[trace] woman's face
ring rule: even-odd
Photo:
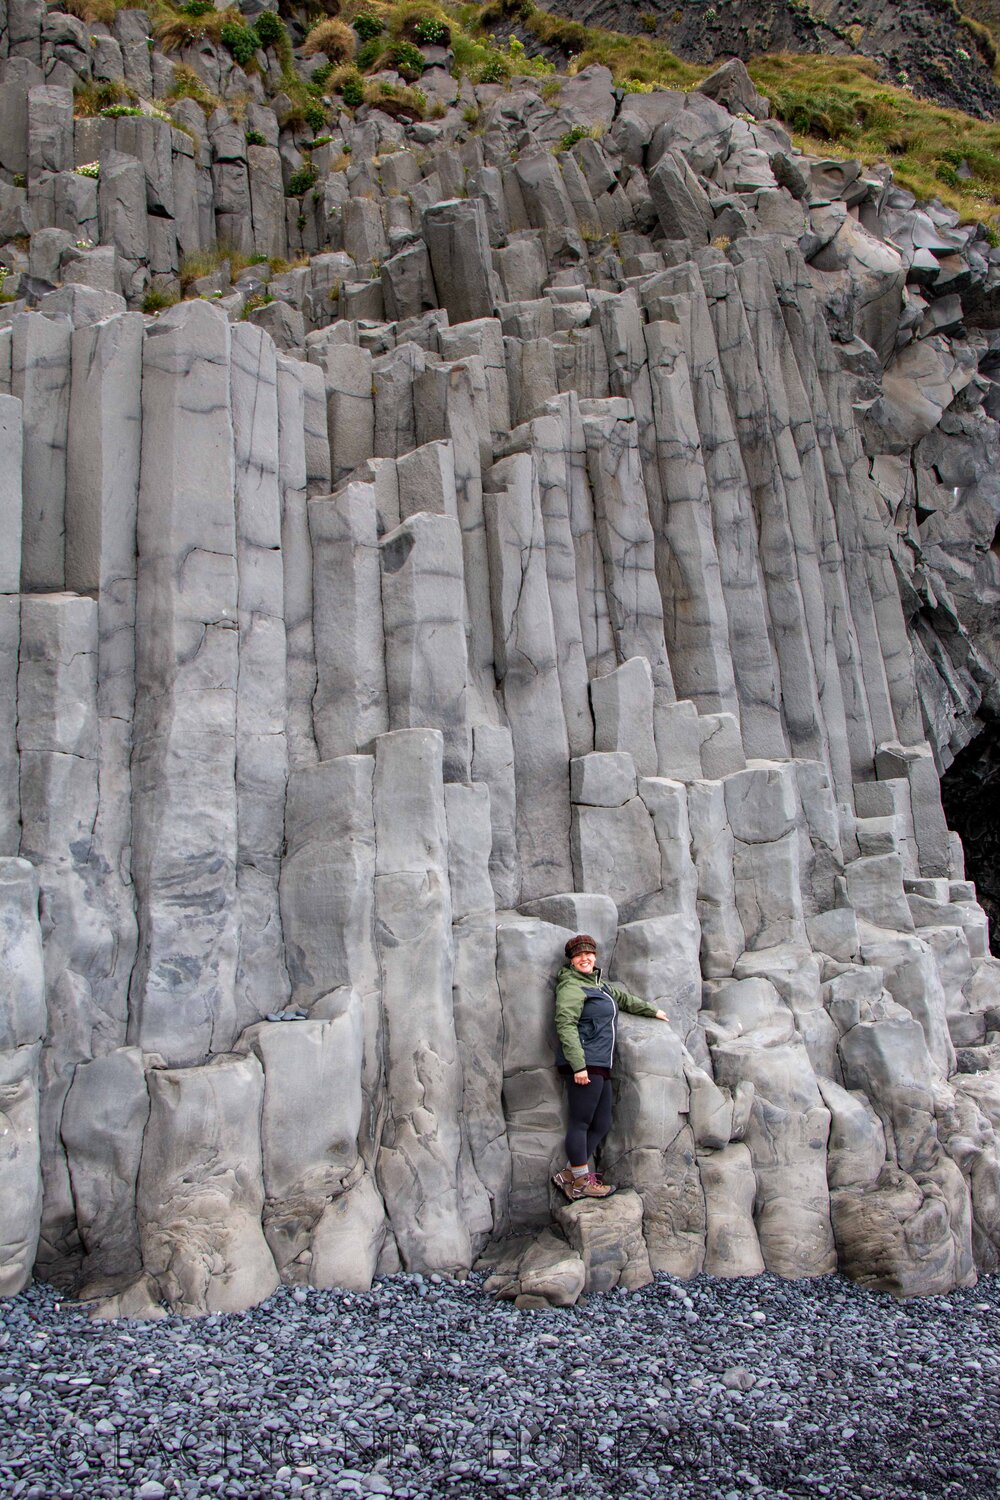
[[[582,974],[588,974],[592,973],[596,965],[596,955],[591,952],[587,951],[585,952],[576,954],[570,961],[572,967],[578,972]]]

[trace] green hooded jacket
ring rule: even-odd
[[[579,1023],[588,999],[588,991],[601,990],[612,997],[620,1009],[639,1016],[656,1017],[657,1007],[602,979],[602,971],[596,967],[590,975],[581,974],[570,965],[563,965],[556,980],[555,1021],[561,1053],[556,1062],[566,1062],[575,1072],[582,1071],[587,1065],[579,1029]],[[593,1058],[595,1066],[599,1059]]]

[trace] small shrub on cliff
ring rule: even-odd
[[[340,87],[342,100],[346,106],[353,109],[360,107],[364,102],[364,85],[360,74],[355,68],[344,77]]]
[[[293,197],[301,197],[314,186],[317,180],[317,171],[310,163],[299,168],[290,175],[286,189],[286,196]]]
[[[591,136],[592,132],[584,126],[575,126],[561,137],[556,148],[558,153],[569,151],[576,143]]]
[[[450,43],[451,31],[447,23],[437,16],[424,16],[415,20],[412,27],[411,37],[419,46],[446,46]]]
[[[385,29],[382,19],[378,16],[371,12],[365,11],[356,16],[351,24],[361,43],[369,42],[381,36]]]
[[[418,47],[407,41],[400,41],[395,43],[385,51],[380,60],[382,65],[394,69],[408,82],[413,82],[420,78],[425,68],[425,61]]]
[[[511,66],[508,58],[495,49],[493,53],[484,60],[475,73],[475,78],[478,83],[489,84],[504,84],[511,78]]]
[[[221,28],[220,40],[228,49],[237,63],[243,68],[250,62],[257,50],[259,43],[258,35],[254,29],[238,22],[228,22]]]
[[[257,17],[254,28],[262,46],[271,46],[280,47],[282,43],[287,41],[287,31],[283,22],[273,11],[264,11]]]

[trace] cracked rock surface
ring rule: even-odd
[[[882,170],[801,157],[732,63],[694,93],[623,94],[600,66],[541,90],[536,78],[474,87],[441,69],[432,119],[331,104],[331,140],[311,146],[270,87],[206,42],[198,65],[224,101],[209,114],[169,96],[167,68],[131,10],[98,38],[141,98],[137,116],[74,119],[72,85],[89,78],[70,18],[13,5],[0,26],[0,226],[9,273],[0,319],[0,680],[7,707],[0,738],[0,1294],[17,1294],[35,1274],[107,1313],[239,1313],[285,1286],[362,1291],[390,1272],[457,1275],[490,1264],[502,1297],[562,1303],[657,1274],[852,1278],[903,1295],[954,1292],[1000,1266],[1000,969],[959,839],[942,812],[940,777],[998,718],[1000,252],[938,204],[918,205]],[[615,1126],[602,1161],[623,1191],[596,1219],[556,1204],[549,1175],[562,1164],[564,1089],[555,1070],[552,988],[567,935],[593,931],[609,976],[664,1008],[671,1026],[621,1018]],[[185,258],[227,241],[251,262],[224,258],[158,315],[139,310],[180,295]],[[309,155],[315,189],[287,194]]]

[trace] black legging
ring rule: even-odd
[[[569,1163],[580,1167],[590,1159],[609,1131],[612,1120],[612,1080],[595,1074],[586,1085],[576,1084],[571,1076],[566,1080],[569,1096],[569,1122],[566,1138],[566,1146]]]

